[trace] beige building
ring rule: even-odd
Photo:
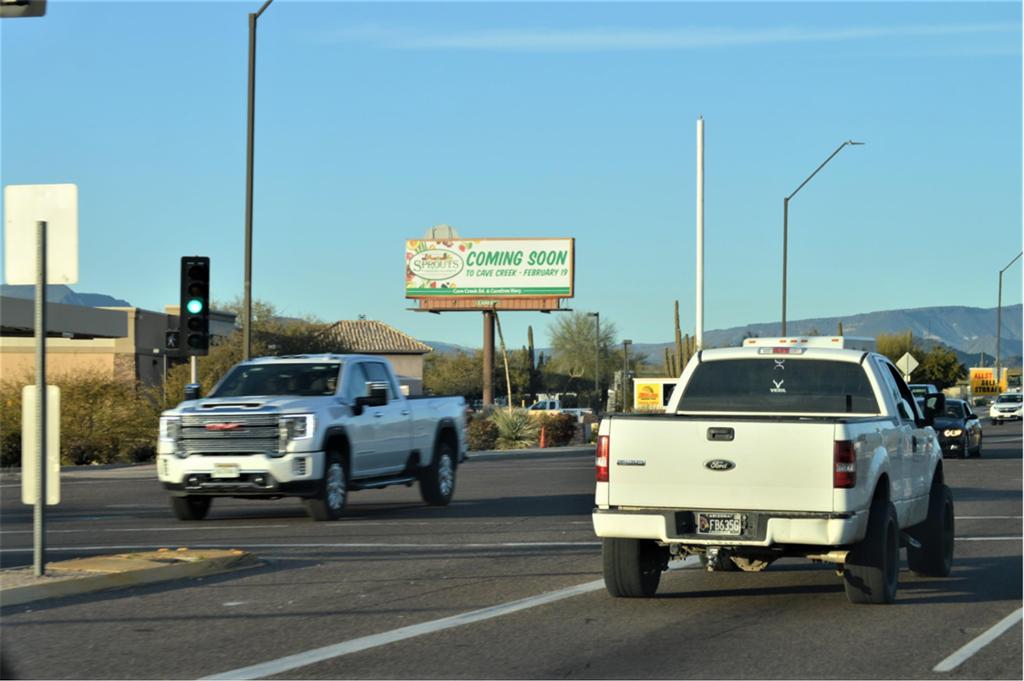
[[[328,339],[338,343],[337,352],[383,355],[388,358],[395,372],[400,378],[403,385],[408,386],[410,395],[422,394],[424,356],[432,351],[431,347],[400,331],[380,321],[359,319],[361,320],[344,320],[333,323],[324,331]]]
[[[140,381],[148,385],[161,385],[167,356],[164,348],[167,330],[176,330],[178,325],[177,306],[170,307],[163,313],[132,307],[93,308],[82,306],[47,303],[46,369],[49,376],[71,373],[98,372],[106,376]],[[0,378],[33,377],[35,368],[34,304],[32,300],[2,297],[0,301]],[[212,311],[210,317],[211,336],[227,336],[235,329],[235,314]]]

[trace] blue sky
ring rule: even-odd
[[[780,319],[782,202],[844,139],[863,140],[866,146],[847,147],[790,202],[788,320],[940,305],[996,306],[998,271],[1022,249],[1021,12],[1020,3],[361,3],[276,0],[259,19],[256,117],[253,294],[286,314],[334,320],[368,315],[422,338],[480,346],[482,325],[479,313],[415,314],[403,294],[404,242],[443,222],[465,237],[575,237],[577,294],[565,306],[600,313],[636,343],[671,340],[673,300],[680,299],[685,333],[694,331],[695,119],[705,118],[705,329]],[[46,18],[3,21],[0,27],[0,171],[5,185],[74,182],[79,185],[80,291],[106,293],[154,310],[176,301],[180,255],[210,255],[215,300],[242,295],[248,17],[262,2],[93,2],[50,0]],[[508,345],[523,346],[529,324],[543,346],[552,316],[507,312],[501,321]],[[1004,278],[1004,305],[1022,302],[1020,262]]]

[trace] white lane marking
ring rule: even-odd
[[[437,548],[454,549],[542,548],[549,547],[599,547],[601,542],[589,541],[587,542],[516,542],[494,543],[456,544],[391,543],[387,544],[375,543],[293,543],[271,544],[238,543],[224,544],[190,544],[191,548],[204,548],[208,549],[225,548],[273,549],[304,548],[346,548],[364,549],[368,548],[385,549],[433,549]],[[160,544],[142,544],[140,545],[121,545],[46,547],[49,551],[145,550],[160,547]],[[34,550],[30,547],[25,548],[8,548],[0,549],[0,554],[9,553],[26,553]]]
[[[1024,607],[1007,616],[988,630],[971,641],[936,665],[932,670],[938,672],[947,672],[953,670],[1016,624],[1024,618]]]
[[[282,673],[335,658],[419,636],[499,617],[595,591],[605,587],[602,579],[551,592],[481,609],[334,644],[250,666],[205,677],[202,679],[256,679]]]
[[[234,607],[245,604],[249,603],[249,601],[229,601],[231,602],[226,602],[222,604],[225,607]]]
[[[149,532],[200,531],[234,530],[239,529],[270,529],[290,527],[289,525],[243,525],[235,526],[230,525],[226,526],[199,526],[177,527],[123,528],[83,529],[68,529],[64,530],[47,528],[47,534],[67,534],[107,532],[115,533],[136,532]],[[35,530],[0,530],[0,535],[33,533]]]

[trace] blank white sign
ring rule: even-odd
[[[78,193],[76,184],[47,184],[43,185],[9,185],[4,188],[4,266],[6,283],[14,285],[36,284],[37,274],[37,221],[47,222],[47,284],[70,284],[78,282]]]

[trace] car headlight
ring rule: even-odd
[[[315,416],[312,414],[304,414],[300,415],[294,415],[282,416],[279,421],[279,433],[282,446],[291,441],[306,439],[313,437],[315,430]]]
[[[161,416],[159,420],[159,439],[168,442],[174,442],[180,435],[180,429],[181,419],[177,416]]]
[[[963,434],[963,430],[958,428],[956,429],[948,429],[944,430],[944,435],[947,437],[957,437]]]

